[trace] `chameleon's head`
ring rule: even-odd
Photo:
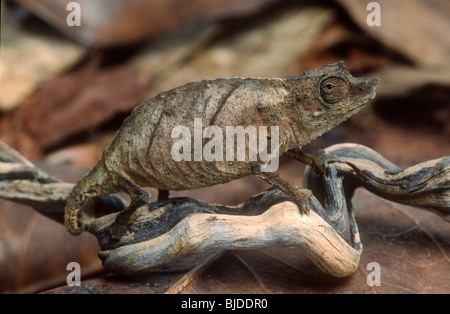
[[[364,107],[368,103],[375,98],[375,87],[380,79],[367,80],[360,78],[354,78],[341,62],[334,64],[326,65],[314,70],[305,72],[285,78],[285,82],[289,84],[296,91],[298,111],[298,115],[302,117],[298,121],[306,129],[314,133],[313,136],[319,136],[344,121]]]

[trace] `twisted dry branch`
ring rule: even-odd
[[[398,168],[373,150],[358,144],[342,144],[329,147],[315,156],[306,156],[296,150],[289,152],[290,156],[309,164],[304,175],[305,186],[314,192],[309,201],[312,212],[308,215],[301,215],[297,207],[284,193],[272,188],[251,198],[246,202],[237,206],[211,204],[190,198],[176,198],[147,204],[138,209],[138,218],[128,226],[126,234],[119,239],[112,237],[110,231],[117,215],[128,204],[116,194],[96,199],[89,204],[92,214],[88,216],[87,229],[97,237],[102,250],[99,254],[106,268],[117,273],[132,274],[160,268],[161,266],[190,267],[201,259],[214,256],[225,250],[256,249],[266,247],[299,247],[317,265],[325,272],[337,277],[350,276],[357,268],[362,249],[357,225],[354,218],[351,198],[355,189],[361,186],[386,199],[431,210],[448,220],[450,216],[450,157],[444,157],[406,168]],[[31,206],[41,213],[63,224],[64,206],[73,185],[54,178],[40,170],[7,145],[0,143],[0,197]]]

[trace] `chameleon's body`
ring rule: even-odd
[[[105,150],[97,165],[75,186],[66,205],[65,224],[72,233],[76,234],[83,230],[79,218],[83,205],[88,198],[124,191],[131,195],[133,207],[140,201],[148,201],[148,195],[140,187],[148,186],[167,191],[172,190],[188,190],[223,183],[253,174],[262,161],[175,161],[171,156],[172,145],[178,140],[171,137],[172,130],[178,126],[187,126],[193,132],[194,118],[202,118],[203,126],[215,125],[225,130],[225,126],[255,126],[279,127],[279,155],[295,148],[300,148],[340,123],[359,110],[375,96],[376,80],[369,81],[353,78],[341,62],[282,79],[240,78],[208,80],[190,83],[162,93],[149,99],[133,110],[132,114],[128,117],[112,142]],[[268,176],[259,175],[275,186],[278,184]],[[288,193],[291,187],[281,189]]]

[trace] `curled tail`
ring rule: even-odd
[[[111,181],[109,177],[108,172],[104,166],[103,160],[100,160],[95,167],[74,186],[66,203],[64,217],[64,223],[66,227],[72,235],[77,235],[83,232],[84,226],[82,221],[83,211],[83,207],[85,207],[87,202],[94,197],[110,194],[115,192],[111,187]]]

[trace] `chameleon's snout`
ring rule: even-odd
[[[374,78],[367,83],[372,87],[374,87],[379,83],[380,79],[378,78]]]

